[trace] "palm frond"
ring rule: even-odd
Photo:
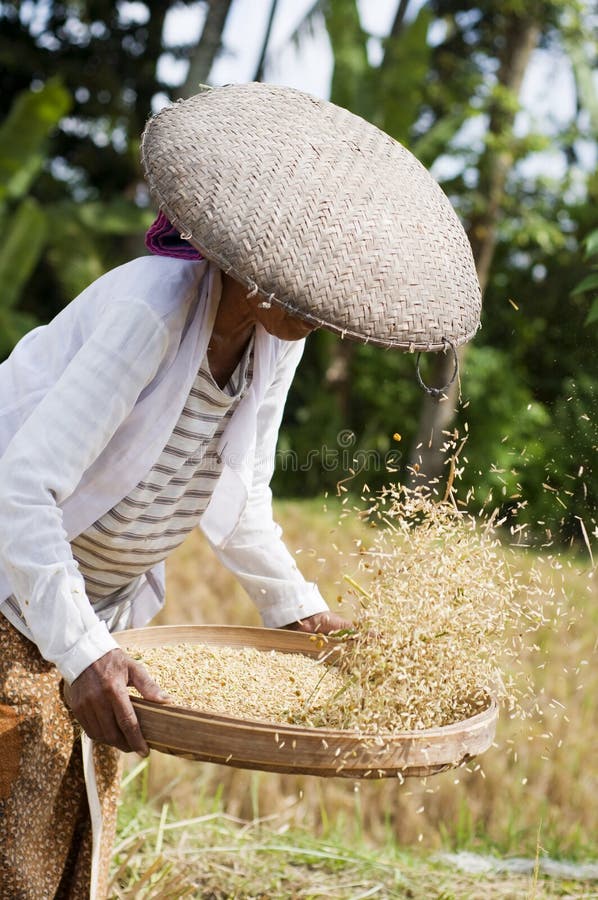
[[[316,34],[318,25],[322,23],[325,10],[329,0],[315,0],[302,18],[287,38],[287,42],[299,49],[304,41],[314,37]]]

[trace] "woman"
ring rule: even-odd
[[[316,586],[303,580],[273,521],[269,485],[284,402],[307,335],[317,325],[387,346],[438,349],[463,341],[478,327],[479,295],[468,244],[446,198],[421,166],[381,132],[342,110],[291,90],[250,84],[213,90],[162,112],[148,125],[142,149],[146,176],[162,212],[147,238],[152,256],[137,259],[102,276],[47,325],[27,335],[0,369],[0,692],[0,897],[86,897],[103,895],[115,822],[119,750],[148,753],[128,696],[128,684],[155,702],[166,698],[142,668],[119,649],[111,632],[148,622],[163,601],[163,561],[198,522],[215,551],[255,601],[266,625],[329,632],[347,624],[329,611]],[[69,687],[69,704],[82,730],[82,755],[76,726],[61,697],[62,679]]]
[[[163,694],[144,670],[119,649],[109,630],[136,622],[132,615],[143,590],[151,591],[152,571],[195,526],[211,500],[229,505],[234,501],[213,495],[222,464],[218,452],[228,424],[259,404],[260,418],[240,426],[243,442],[257,443],[264,470],[257,472],[247,510],[237,526],[235,540],[219,551],[218,536],[207,530],[216,550],[258,603],[266,623],[275,627],[297,623],[301,629],[328,631],[343,624],[328,609],[315,586],[304,582],[272,522],[268,484],[284,399],[310,325],[277,307],[261,309],[256,298],[246,298],[247,289],[206,262],[152,257],[133,261],[98,280],[50,325],[29,336],[5,365],[16,387],[31,363],[72,344],[74,332],[86,334],[68,365],[60,364],[61,374],[14,435],[0,462],[0,523],[3,569],[12,573],[12,593],[3,605],[4,665],[19,659],[20,630],[71,686],[69,704],[88,737],[124,750],[148,754],[126,690],[133,683],[147,699],[160,700]],[[138,456],[150,423],[162,423],[183,368],[191,382],[175,425],[157,429],[164,448],[152,466],[138,466],[143,477],[126,493],[114,457],[123,453],[126,440]],[[105,477],[120,498],[96,519],[97,498],[82,501]],[[194,347],[187,360],[181,336],[191,316],[186,336],[194,335]],[[95,519],[81,531],[70,520]],[[4,859],[0,877],[6,880],[11,867]],[[143,407],[143,419],[135,429],[135,412]],[[70,516],[69,498],[80,508]],[[5,786],[12,798],[18,783]],[[62,518],[55,502],[64,498]],[[220,529],[226,523],[216,508]],[[11,823],[6,809],[5,828]]]

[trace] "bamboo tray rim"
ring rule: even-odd
[[[497,718],[499,707],[497,700],[493,695],[487,693],[488,705],[475,715],[442,726],[406,731],[367,732],[351,729],[334,729],[323,727],[279,723],[269,720],[241,718],[205,708],[201,709],[170,703],[162,703],[131,695],[133,706],[154,710],[168,710],[182,718],[232,725],[238,728],[252,732],[276,732],[291,737],[313,732],[325,740],[329,736],[332,740],[344,737],[380,744],[391,741],[414,739],[420,741],[424,739],[442,738],[462,731],[465,726],[470,734]],[[128,644],[125,636],[152,632],[158,637],[157,631],[165,634],[178,632],[180,636],[167,639],[151,646],[172,646],[183,643],[194,643],[210,645],[209,641],[200,640],[188,641],[179,633],[189,631],[198,636],[202,633],[215,632],[224,636],[234,634],[263,637],[277,633],[292,634],[311,651],[308,655],[316,658],[310,634],[306,633],[254,626],[202,625],[163,625],[119,631],[113,635],[120,645],[134,647],[134,640]],[[256,647],[249,643],[244,646],[264,652],[302,653],[301,648]],[[344,641],[323,635],[330,649],[343,646]],[[224,642],[213,642],[212,646],[235,646]]]

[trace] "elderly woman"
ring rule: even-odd
[[[119,650],[112,632],[147,623],[163,602],[163,562],[198,523],[222,562],[235,574],[257,606],[266,625],[329,632],[346,624],[329,610],[316,587],[302,578],[273,521],[269,485],[284,402],[308,333],[317,325],[387,346],[438,349],[467,339],[478,325],[479,297],[468,244],[448,202],[423,168],[387,136],[343,110],[288,89],[251,85],[212,90],[164,111],[151,121],[144,137],[143,160],[152,193],[163,211],[147,236],[151,254],[103,275],[48,324],[24,337],[0,372],[0,898],[103,897],[116,813],[119,750],[148,753],[127,692],[131,684],[150,700],[166,699],[142,667]],[[62,697],[66,682],[72,715]]]

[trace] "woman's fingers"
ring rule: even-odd
[[[132,749],[127,738],[119,726],[112,702],[108,701],[104,698],[97,697],[92,701],[88,701],[73,707],[73,711],[86,734],[93,740],[116,747],[124,752],[128,752]]]
[[[112,650],[84,670],[65,693],[66,699],[85,732],[94,740],[114,746],[125,752],[133,751],[145,756],[150,752],[143,736],[127,690],[129,684],[135,686],[144,697],[162,702],[169,699],[142,667],[119,650]]]
[[[349,621],[332,612],[322,612],[289,624],[284,627],[290,630],[295,630],[309,633],[330,634],[341,631],[354,630],[353,624]]]
[[[136,688],[143,698],[157,702],[168,702],[171,698],[154,680],[143,666],[133,660],[129,659],[128,680],[128,685]]]
[[[113,705],[113,714],[117,725],[127,744],[127,749],[138,753],[143,756],[149,755],[149,748],[143,736],[133,707],[127,690],[126,686],[122,686],[115,697]]]

